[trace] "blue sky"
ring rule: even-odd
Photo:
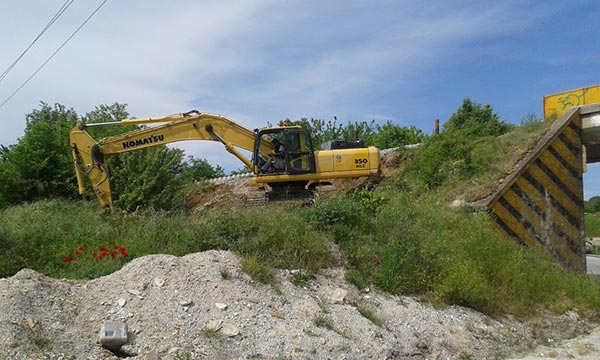
[[[514,124],[530,113],[541,114],[543,95],[600,83],[600,4],[596,1],[443,1],[416,2],[412,1],[308,1],[242,0],[236,1],[152,0],[109,0],[101,10],[25,88],[0,109],[0,144],[13,144],[23,133],[26,114],[39,107],[39,102],[60,103],[84,114],[99,104],[126,103],[132,117],[160,116],[194,109],[223,115],[254,129],[287,118],[337,118],[343,122],[364,120],[391,121],[403,126],[414,125],[430,134],[436,117],[445,122],[467,96],[482,104],[490,104],[503,120]],[[3,72],[48,22],[64,1],[33,0],[0,2],[0,32],[5,35],[0,45],[0,67]],[[102,1],[74,2],[0,84],[1,103],[74,31]],[[216,143],[194,142],[180,144],[187,152],[231,171],[243,165]],[[600,194],[600,166],[595,163],[584,177],[585,198]]]

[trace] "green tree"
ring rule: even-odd
[[[593,196],[595,197],[591,197],[588,201],[584,201],[585,212],[592,213],[600,212],[600,196]]]
[[[473,102],[470,98],[465,98],[461,106],[450,118],[444,125],[444,132],[464,135],[468,137],[496,136],[504,134],[510,129],[509,125],[499,119],[498,115],[493,113],[492,107],[488,104],[484,106]]]
[[[184,154],[182,150],[168,147],[164,145],[143,149],[128,153],[110,157],[111,184],[113,189],[113,197],[115,205],[119,208],[132,211],[140,207],[147,207],[168,210],[177,209],[183,205],[183,187],[189,180],[182,176]]]
[[[15,164],[3,157],[0,157],[0,208],[17,203],[23,199],[21,190],[25,188],[25,185],[20,173]]]
[[[106,160],[111,173],[111,185],[113,192],[113,201],[117,207],[131,212],[139,207],[171,210],[182,206],[184,194],[183,189],[184,185],[192,181],[191,176],[186,177],[184,173],[186,168],[183,151],[179,149],[169,148],[165,144],[118,155],[108,156]],[[120,121],[129,117],[125,104],[115,103],[111,105],[99,105],[92,111],[86,114],[82,119],[84,123],[107,123]],[[134,126],[108,125],[89,129],[90,133],[95,139],[99,139],[141,129],[141,126]],[[190,161],[195,161],[190,156]]]
[[[117,122],[128,118],[129,114],[126,109],[127,104],[121,104],[116,102],[111,105],[106,105],[104,104],[96,106],[94,110],[85,114],[81,119],[81,123],[104,123]],[[113,126],[105,126],[90,128],[87,131],[96,139],[104,138],[108,136],[112,136],[139,129],[137,126],[127,126],[115,125]]]
[[[299,126],[310,131],[314,149],[320,149],[323,143],[332,140],[347,140],[362,139],[366,145],[373,145],[375,132],[374,123],[374,119],[370,122],[350,122],[345,125],[337,122],[337,116],[333,120],[313,119],[302,118],[294,121],[287,119],[279,122],[278,126]]]
[[[18,203],[52,197],[75,198],[78,193],[69,141],[69,131],[80,121],[84,123],[98,123],[119,121],[129,116],[125,104],[100,105],[79,120],[75,111],[60,104],[52,106],[42,102],[40,107],[27,115],[25,133],[14,146],[0,146],[0,207]],[[123,209],[132,210],[140,206],[171,209],[182,205],[183,187],[186,182],[191,182],[191,176],[187,179],[183,173],[187,166],[183,161],[183,151],[160,146],[106,158],[110,169],[115,204]],[[116,125],[90,128],[90,133],[96,140],[141,128],[136,126],[128,127]],[[203,161],[191,160],[191,163],[199,166]],[[217,167],[214,172],[223,171]],[[94,197],[91,190],[88,195]]]
[[[72,109],[56,103],[53,107],[42,102],[40,108],[26,115],[26,124],[24,136],[18,139],[17,144],[2,148],[2,159],[0,163],[0,204],[4,205],[50,197],[73,197],[76,193],[76,182],[73,173],[73,166],[69,148],[69,131],[77,122],[77,113]]]
[[[214,167],[205,159],[198,159],[188,156],[188,160],[185,162],[184,167],[183,174],[187,179],[198,180],[202,180],[215,178],[225,176],[225,172],[223,168],[218,165]]]
[[[416,128],[415,126],[407,127],[402,127],[395,124],[388,120],[385,124],[376,126],[376,133],[373,137],[373,145],[381,149],[386,149],[412,144],[416,144],[422,142],[426,137],[421,130]]]

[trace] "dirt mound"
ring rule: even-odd
[[[250,183],[251,175],[246,174],[210,180],[210,182],[201,186],[190,198],[187,204],[187,208],[194,211],[199,211],[207,209],[220,209],[224,207],[232,207],[241,208],[251,206],[264,205],[266,202],[265,193],[271,189],[266,185],[254,185]],[[317,199],[321,200],[326,199],[332,196],[356,189],[373,189],[382,179],[394,176],[399,170],[397,156],[396,152],[391,148],[382,153],[381,162],[381,175],[369,177],[333,179],[328,181],[334,186],[321,187]],[[299,204],[303,205],[307,201],[300,201]]]
[[[253,281],[240,270],[238,258],[230,252],[210,251],[183,256],[155,255],[135,259],[113,274],[89,281],[55,280],[30,270],[23,270],[11,278],[0,279],[0,358],[25,359],[109,359],[117,357],[137,359],[277,359],[424,359],[501,358],[526,348],[531,344],[566,330],[573,334],[581,332],[583,326],[574,314],[567,315],[548,323],[526,325],[510,319],[495,320],[470,309],[454,306],[439,310],[410,297],[390,296],[371,291],[362,292],[345,282],[342,268],[326,269],[312,279],[296,271],[278,271],[278,289]],[[101,324],[108,321],[126,322],[129,329],[128,343],[115,353],[102,348],[97,341]]]

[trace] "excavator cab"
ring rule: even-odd
[[[255,139],[254,153],[253,157],[259,176],[278,175],[286,175],[314,173],[316,168],[315,163],[315,158],[310,135],[307,130],[299,127],[287,127],[283,128],[272,128],[259,130]],[[282,144],[283,148],[276,144]]]

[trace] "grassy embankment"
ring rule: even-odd
[[[457,197],[473,200],[486,194],[543,130],[541,124],[515,128],[509,135],[473,141],[433,138],[421,149],[398,155],[398,176],[381,183],[375,192],[359,191],[335,198],[311,208],[290,209],[278,207],[213,211],[194,216],[149,212],[132,215],[123,213],[101,214],[95,203],[74,203],[57,200],[39,202],[0,211],[0,276],[9,276],[25,266],[55,277],[82,278],[96,277],[117,270],[126,262],[143,255],[161,253],[178,255],[210,249],[229,249],[242,255],[245,271],[257,273],[266,282],[276,282],[270,271],[274,268],[303,269],[308,274],[333,264],[332,245],[337,245],[344,259],[348,279],[359,287],[374,286],[391,293],[419,295],[438,304],[457,304],[469,306],[492,315],[507,313],[524,315],[547,309],[558,312],[574,309],[585,315],[595,314],[600,307],[600,288],[583,275],[565,272],[544,254],[526,249],[490,230],[484,215],[462,209],[452,210],[446,205]],[[85,250],[74,254],[82,246]]]

